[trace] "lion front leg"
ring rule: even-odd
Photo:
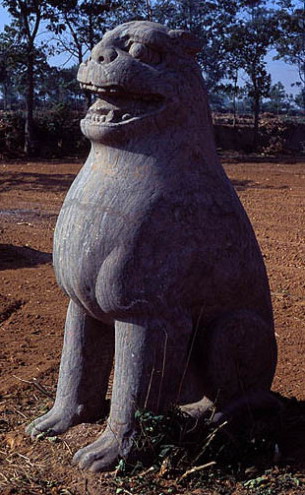
[[[83,309],[72,301],[70,302],[67,313],[63,348],[55,403],[50,411],[44,415],[36,419],[25,430],[34,437],[42,432],[49,432],[54,435],[62,433],[75,424],[97,420],[106,412],[105,399],[110,371],[112,366],[114,350],[114,329],[89,316]]]
[[[74,463],[95,472],[108,470],[114,467],[120,457],[127,458],[133,449],[133,440],[136,433],[135,412],[139,409],[146,409],[157,413],[165,411],[179,400],[179,394],[187,360],[188,343],[192,333],[192,324],[188,317],[174,319],[160,318],[135,318],[128,321],[116,321],[115,328],[115,371],[110,414],[106,429],[95,442],[78,451],[74,457]]]

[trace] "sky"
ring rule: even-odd
[[[268,55],[266,59],[267,65],[267,70],[271,73],[272,81],[272,85],[280,81],[284,84],[286,92],[294,95],[301,90],[296,86],[292,87],[291,85],[299,80],[297,68],[294,66],[287,64],[280,60],[272,60],[275,55],[275,51],[271,51]],[[2,32],[5,24],[9,24],[10,21],[9,16],[5,9],[0,5],[0,32]],[[64,56],[59,57],[54,57],[49,60],[50,65],[61,65],[64,60]]]

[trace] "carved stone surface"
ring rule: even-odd
[[[254,234],[246,214],[217,158],[205,85],[194,57],[199,44],[189,33],[171,30],[155,23],[140,21],[124,24],[107,33],[93,50],[90,59],[80,66],[78,78],[85,90],[98,95],[81,124],[83,132],[93,144],[87,160],[68,193],[58,219],[54,242],[54,266],[58,282],[70,298],[56,399],[52,410],[27,427],[32,436],[49,429],[56,435],[75,424],[99,419],[105,410],[105,397],[114,354],[115,366],[110,413],[106,430],[95,442],[75,453],[74,462],[93,471],[106,470],[114,466],[119,456],[129,455],[135,430],[134,413],[139,408],[147,408],[155,412],[165,411],[172,404],[182,404],[192,414],[201,414],[212,401],[216,401],[217,411],[222,411],[249,394],[265,392],[270,389],[276,363],[276,349],[269,289],[263,260]]]

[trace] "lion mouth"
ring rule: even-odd
[[[89,124],[96,125],[113,125],[124,124],[154,115],[158,113],[164,108],[165,98],[161,95],[149,93],[143,94],[128,92],[121,87],[116,85],[112,85],[100,87],[90,84],[86,84],[82,83],[81,86],[85,91],[89,91],[98,97],[97,99],[89,109],[84,120]]]

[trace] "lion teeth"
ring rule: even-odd
[[[113,121],[114,117],[114,111],[113,110],[109,111],[109,112],[106,117],[106,122],[110,122]]]
[[[131,114],[127,113],[122,115],[117,111],[111,110],[106,114],[108,115],[96,113],[90,113],[87,118],[93,122],[96,123],[116,123],[121,121],[125,121],[129,120],[133,118]]]
[[[140,95],[135,93],[122,94],[122,88],[116,87],[101,87],[91,84],[82,84],[86,89],[90,88],[92,92],[97,94],[97,98],[95,102],[90,108],[86,118],[88,122],[96,126],[103,126],[119,124],[126,124],[139,118],[146,117],[159,111],[162,107],[162,100],[158,95],[152,94],[144,94]]]

